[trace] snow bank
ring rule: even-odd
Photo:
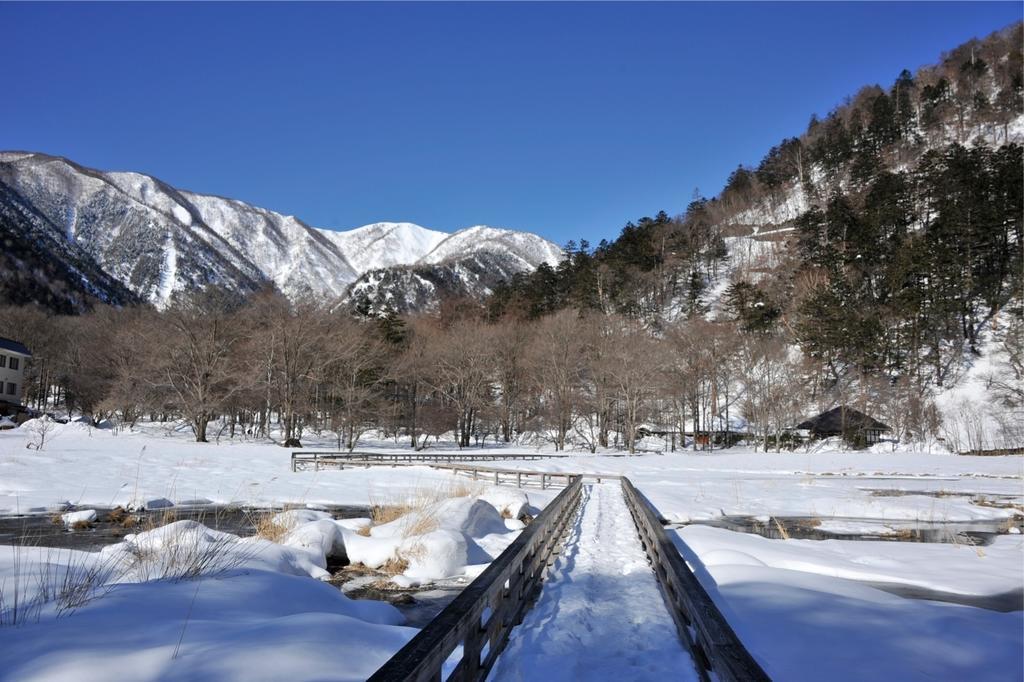
[[[1024,575],[1021,571],[1024,541],[1020,535],[998,535],[991,545],[979,547],[951,544],[880,541],[816,540],[774,540],[712,527],[694,525],[678,530],[677,534],[711,571],[720,566],[763,566],[864,582],[908,585],[959,595],[999,595],[1024,588]]]
[[[747,647],[774,680],[819,680],[824,669],[837,682],[871,679],[929,680],[994,680],[1020,679],[1024,644],[1024,611],[1003,612],[951,603],[906,598],[875,587],[881,583],[911,585],[967,595],[1021,589],[1020,538],[1002,538],[979,553],[974,548],[916,543],[771,540],[717,529],[693,526],[680,531],[680,548]]]
[[[349,560],[373,568],[382,568],[389,564],[404,568],[391,580],[400,586],[408,587],[449,578],[475,575],[511,543],[517,533],[507,527],[499,509],[518,511],[528,504],[524,495],[517,491],[506,494],[490,491],[490,501],[475,497],[459,497],[426,504],[391,522],[372,527],[368,536],[347,529],[343,531],[345,546]]]
[[[97,517],[97,510],[89,509],[66,513],[61,515],[61,520],[66,528],[71,528],[77,524],[86,524],[94,522]]]
[[[164,497],[155,497],[151,498],[136,498],[131,500],[125,505],[125,509],[132,511],[142,511],[164,509],[169,509],[175,505],[172,501]]]
[[[164,581],[118,585],[107,595],[60,619],[46,614],[39,621],[6,630],[0,652],[0,681],[55,680],[141,682],[244,680],[268,681],[364,680],[416,633],[415,629],[398,626],[403,616],[387,603],[349,600],[337,589],[317,581],[260,570],[246,570],[215,578],[178,582]]]
[[[479,499],[491,504],[505,519],[520,519],[529,507],[529,499],[522,490],[492,486],[479,495]]]
[[[280,544],[284,546],[303,550],[312,556],[318,568],[326,569],[326,558],[346,558],[346,552],[345,538],[342,527],[329,517],[306,523],[288,532]]]
[[[284,528],[293,528],[303,524],[326,519],[332,519],[331,514],[325,511],[309,509],[291,509],[275,514],[272,518],[273,523]]]
[[[290,575],[327,579],[325,547],[332,548],[335,536],[311,532],[287,539],[285,544],[277,544],[258,537],[241,538],[232,534],[211,529],[195,521],[187,520],[175,522],[143,533],[126,535],[122,543],[105,547],[99,553],[105,562],[116,566],[120,582],[144,582],[149,580],[190,578],[200,574],[216,574],[240,568],[263,570]]]

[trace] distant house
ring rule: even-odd
[[[872,445],[879,442],[883,433],[891,430],[889,426],[860,411],[847,406],[838,406],[796,425],[797,429],[809,431],[814,438],[825,438],[839,436],[856,445]]]
[[[23,411],[21,406],[24,393],[24,378],[26,361],[33,356],[28,348],[18,342],[6,338],[0,337],[0,415],[14,415]]]

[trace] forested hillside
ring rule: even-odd
[[[889,87],[867,86],[822,120],[812,117],[806,131],[771,148],[756,167],[738,167],[718,197],[694,200],[682,215],[671,219],[665,212],[627,225],[617,240],[591,248],[585,243],[568,245],[568,257],[555,269],[543,268],[500,289],[490,301],[489,314],[536,317],[567,307],[620,313],[660,330],[681,320],[703,317],[722,324],[735,324],[743,334],[778,335],[799,347],[810,361],[817,387],[826,391],[861,377],[911,381],[918,385],[945,386],[961,368],[964,353],[980,354],[983,329],[1020,328],[1024,236],[1022,232],[1022,143],[1024,139],[1021,24],[971,42],[944,55],[940,64],[912,74],[904,69]]]

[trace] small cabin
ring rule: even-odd
[[[33,356],[28,348],[19,342],[6,338],[0,337],[0,415],[14,415],[22,412],[22,398],[24,394],[24,381],[26,362]]]
[[[809,431],[812,437],[819,439],[839,436],[848,442],[856,446],[868,446],[878,443],[881,439],[883,433],[891,431],[890,427],[874,418],[856,409],[846,406],[838,406],[798,424],[796,429]]]

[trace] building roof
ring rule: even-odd
[[[869,429],[887,431],[891,430],[889,426],[853,408],[845,406],[838,406],[796,425],[798,429],[805,429],[819,433],[841,433],[845,431],[855,431]]]
[[[31,351],[24,345],[16,341],[2,337],[0,337],[0,350],[3,350],[23,355],[29,357],[33,356],[32,355]]]

